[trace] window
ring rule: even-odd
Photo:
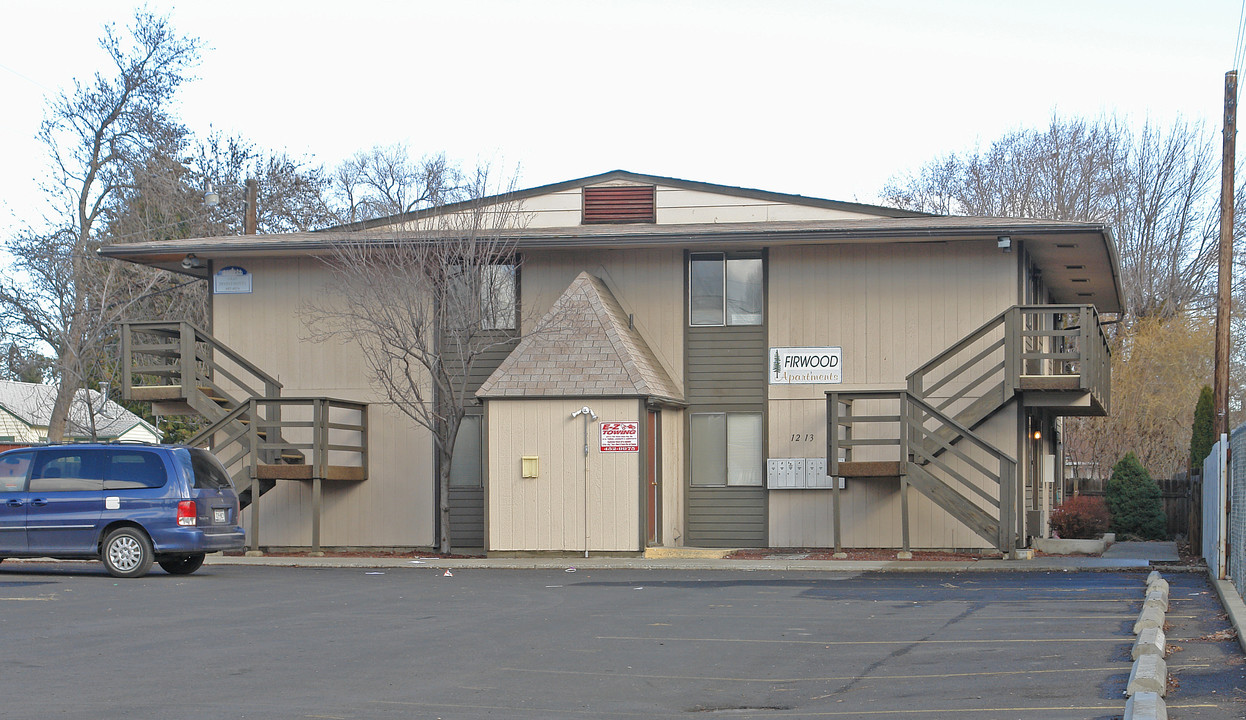
[[[121,489],[158,488],[163,486],[168,479],[162,458],[155,453],[132,450],[107,451],[104,472],[104,490]]]
[[[478,415],[467,415],[462,418],[456,438],[449,480],[450,486],[456,488],[482,488],[482,448],[481,425],[482,417]]]
[[[762,325],[764,308],[763,261],[759,256],[729,256],[724,253],[695,253],[690,256],[690,324],[696,326],[719,326]]]
[[[179,448],[173,452],[188,481],[193,479],[193,487],[197,489],[227,489],[233,487],[231,478],[225,468],[215,456],[208,451],[200,448],[191,448],[187,449]]]
[[[517,328],[517,265],[508,263],[492,263],[473,266],[462,266],[452,279],[446,293],[445,322],[457,332],[479,330],[509,330]]]
[[[100,473],[100,450],[68,450],[50,449],[38,453],[29,483],[29,492],[53,492],[98,491],[103,490],[103,482]]]
[[[690,416],[691,424],[691,438],[692,484],[698,486],[761,486],[763,482],[763,419],[761,413],[695,413]]]
[[[0,459],[0,493],[7,492],[23,492],[27,473],[34,453],[11,453]]]
[[[516,290],[517,266],[513,264],[493,264],[481,268],[480,298],[481,302],[481,327],[486,330],[511,329],[516,328],[517,305]]]

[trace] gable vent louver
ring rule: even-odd
[[[655,204],[655,186],[606,186],[604,187],[587,187],[583,189],[583,201],[582,224],[634,223],[656,223]]]

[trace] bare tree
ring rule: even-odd
[[[1065,419],[1064,445],[1067,460],[1088,475],[1107,477],[1113,465],[1127,452],[1134,452],[1145,467],[1156,477],[1168,477],[1186,467],[1194,408],[1202,386],[1210,381],[1212,370],[1213,325],[1206,319],[1191,314],[1169,318],[1140,318],[1128,334],[1118,338],[1113,357],[1112,415],[1105,418],[1078,417]]]
[[[246,178],[258,179],[257,226],[259,232],[307,231],[332,223],[334,218],[326,203],[328,180],[321,167],[308,165],[283,153],[265,153],[240,137],[212,133],[203,140],[184,135],[149,148],[141,166],[131,169],[131,178],[103,208],[101,236],[102,243],[123,243],[243,234],[244,228]],[[152,274],[152,288],[128,308],[130,317],[186,320],[206,326],[208,301],[207,283],[162,271],[138,267],[138,271]],[[217,202],[211,207],[203,201],[208,190],[215,194]]]
[[[53,209],[46,228],[26,230],[6,243],[17,271],[0,280],[0,312],[25,341],[47,343],[57,354],[55,373],[59,385],[48,434],[50,441],[62,440],[71,401],[89,371],[106,329],[117,319],[127,303],[126,293],[145,294],[146,288],[121,282],[126,270],[116,263],[104,264],[94,256],[100,218],[113,196],[132,179],[132,169],[140,165],[149,148],[185,132],[167,115],[167,108],[187,72],[198,61],[199,41],[177,35],[166,19],[138,10],[127,39],[119,36],[110,24],[99,43],[112,62],[111,74],[98,73],[90,83],[75,82],[73,92],[64,92],[52,100],[38,137],[48,149],[52,168],[44,187]]]
[[[1045,130],[1022,130],[1006,134],[984,151],[935,158],[916,173],[895,177],[882,191],[883,200],[895,206],[935,213],[1101,222],[1113,227],[1120,251],[1127,310],[1133,317],[1154,316],[1169,317],[1204,305],[1212,289],[1218,215],[1217,164],[1212,149],[1212,135],[1197,124],[1176,121],[1166,131],[1148,122],[1136,133],[1118,119],[1065,119],[1055,116]]]
[[[890,204],[929,212],[1100,222],[1112,227],[1121,257],[1122,287],[1128,313],[1113,333],[1113,414],[1107,418],[1068,418],[1063,435],[1067,458],[1078,466],[1106,473],[1123,454],[1133,450],[1152,473],[1163,477],[1182,467],[1188,445],[1191,409],[1202,385],[1210,376],[1211,345],[1206,320],[1214,292],[1218,225],[1218,162],[1214,152],[1214,135],[1199,125],[1178,120],[1165,129],[1149,122],[1136,132],[1117,119],[1084,120],[1053,117],[1047,129],[1013,131],[982,151],[936,158],[916,173],[894,179],[882,193]],[[1233,378],[1240,389],[1246,360],[1241,343],[1235,343]],[[1238,215],[1237,237],[1246,236],[1246,216]],[[1238,205],[1246,200],[1245,184],[1237,189]],[[1238,284],[1237,293],[1246,299],[1246,284]],[[1236,338],[1246,337],[1239,321]]]
[[[464,189],[465,180],[456,166],[449,163],[444,154],[430,155],[418,160],[411,158],[406,145],[397,144],[388,146],[378,146],[366,151],[361,151],[339,165],[332,175],[332,183],[338,207],[336,219],[341,225],[408,213],[439,203],[447,195]]]
[[[514,239],[503,231],[522,225],[522,219],[505,193],[490,193],[487,169],[475,172],[464,189],[450,195],[455,204],[417,215],[412,224],[343,235],[325,261],[333,279],[326,299],[304,308],[304,321],[313,340],[345,339],[359,346],[374,383],[394,406],[433,436],[438,469],[440,528],[439,551],[450,552],[449,481],[459,427],[467,407],[475,402],[473,372],[487,354],[512,347],[524,334],[543,331],[539,324],[519,317],[517,302],[518,257]]]

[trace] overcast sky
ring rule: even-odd
[[[842,200],[873,202],[888,178],[944,153],[986,144],[1007,130],[1045,125],[1052,114],[1094,116],[1106,113],[1167,124],[1179,116],[1220,129],[1224,73],[1232,67],[1241,3],[1235,0],[938,0],[805,1],[469,2],[187,0],[147,3],[157,13],[169,13],[178,31],[201,38],[207,46],[196,80],[183,88],[178,113],[193,130],[241,133],[263,148],[280,149],[329,165],[372,145],[406,142],[414,154],[442,152],[469,164],[481,159],[519,170],[519,187],[529,187],[617,169]],[[96,45],[104,22],[128,23],[138,3],[115,0],[0,0],[0,148],[0,227],[38,216],[34,180],[46,169],[46,154],[34,139],[48,94],[91,76],[106,58]]]

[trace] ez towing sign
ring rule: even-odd
[[[600,452],[639,452],[639,421],[608,421],[601,423],[601,435]]]
[[[769,351],[770,360],[768,376],[770,384],[807,384],[842,383],[842,347],[803,348],[773,347]]]

